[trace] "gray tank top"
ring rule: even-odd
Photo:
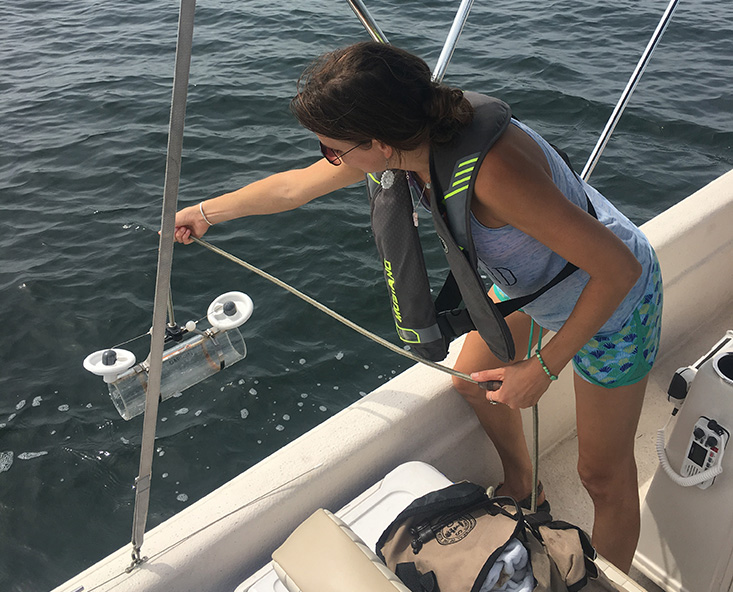
[[[517,297],[532,293],[546,284],[560,272],[566,263],[564,259],[532,237],[508,225],[498,228],[486,228],[471,213],[471,230],[480,265],[497,287],[510,297]],[[592,187],[578,178],[567,166],[560,156],[541,136],[519,121],[512,119],[512,123],[533,138],[542,149],[551,168],[553,181],[568,200],[587,211],[586,193],[593,205],[599,220],[626,244],[642,265],[644,271],[626,297],[600,330],[599,334],[616,332],[623,326],[644,294],[652,264],[652,248],[642,231],[612,205],[605,197]],[[590,276],[580,269],[522,309],[546,329],[557,331],[569,317],[581,292]]]

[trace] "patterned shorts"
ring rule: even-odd
[[[651,369],[659,348],[663,299],[661,270],[656,256],[653,252],[652,272],[644,295],[628,320],[618,332],[594,336],[572,359],[575,372],[588,382],[607,388],[612,388],[634,384],[644,378]],[[509,300],[508,296],[495,285],[494,290],[500,300]]]
[[[573,358],[573,365],[576,372],[588,382],[607,388],[612,388],[634,384],[644,378],[651,369],[658,351],[660,336],[663,301],[661,270],[655,254],[651,274],[645,293],[629,319],[621,329],[615,333],[594,336]]]

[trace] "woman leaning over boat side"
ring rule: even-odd
[[[567,363],[573,362],[579,449],[578,473],[594,504],[593,542],[600,554],[626,572],[630,567],[639,534],[639,503],[634,441],[648,376],[658,346],[661,311],[661,281],[655,255],[644,235],[597,191],[577,178],[553,149],[532,130],[514,119],[480,164],[471,207],[471,227],[478,258],[494,281],[490,294],[495,300],[531,293],[551,280],[568,261],[580,269],[523,309],[506,317],[519,353],[527,351],[532,320],[557,334],[541,346],[540,355],[507,364],[496,358],[476,332],[468,334],[455,366],[479,381],[500,380],[503,386],[493,394],[456,377],[453,384],[473,409],[499,454],[505,475],[500,493],[524,501],[532,491],[532,468],[518,410],[534,405]],[[305,72],[291,106],[299,122],[318,136],[324,157],[309,167],[275,174],[234,191],[181,210],[176,217],[176,241],[189,244],[191,235],[201,237],[212,225],[239,217],[280,212],[297,208],[318,197],[363,180],[364,174],[399,168],[413,173],[422,189],[430,192],[430,155],[459,137],[474,117],[474,109],[462,91],[433,83],[428,66],[421,59],[394,47],[367,41],[324,55]],[[585,210],[589,198],[598,219]]]

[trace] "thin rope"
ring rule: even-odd
[[[132,338],[113,346],[108,349],[116,349],[133,342],[137,340],[151,335],[151,330],[148,330],[148,331],[144,333]]]
[[[110,349],[120,348],[121,347],[137,340],[152,335],[152,328],[144,333],[132,338],[111,347]],[[192,319],[194,323],[198,324],[200,322],[207,318],[206,314],[198,319]]]
[[[202,239],[191,236],[193,241],[217,254],[257,274],[291,293],[355,331],[384,347],[415,362],[423,364],[435,369],[452,375],[475,384],[480,384],[468,375],[446,366],[431,361],[416,355],[397,346],[356,324],[343,316],[270,274],[215,246]]]

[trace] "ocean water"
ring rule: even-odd
[[[23,0],[5,7],[0,33],[0,391],[0,589],[17,592],[48,590],[129,541],[142,420],[122,421],[99,380],[81,368],[85,355],[145,334],[151,321],[178,5],[170,0],[133,0],[123,3],[46,0]],[[215,296],[230,290],[244,290],[255,302],[255,314],[242,329],[250,352],[245,360],[161,405],[148,527],[153,527],[408,367],[409,362],[361,337],[272,284],[196,246],[176,246],[172,283],[177,320],[200,319]],[[314,136],[297,126],[287,107],[299,73],[317,54],[367,37],[345,1],[201,0],[197,12],[179,203],[189,205],[285,168],[305,165],[319,156]],[[499,96],[512,105],[516,115],[567,151],[581,169],[667,4],[648,0],[582,1],[477,0],[446,76],[446,83]],[[642,223],[733,167],[733,3],[683,0],[591,180],[636,222]],[[391,318],[371,236],[364,187],[354,187],[317,201],[299,211],[226,223],[208,233],[209,240],[277,276],[357,322],[394,341]],[[390,40],[435,64],[458,1],[372,0],[367,4]],[[432,277],[437,282],[446,268],[422,216]],[[127,346],[144,358],[149,343],[140,337]]]

